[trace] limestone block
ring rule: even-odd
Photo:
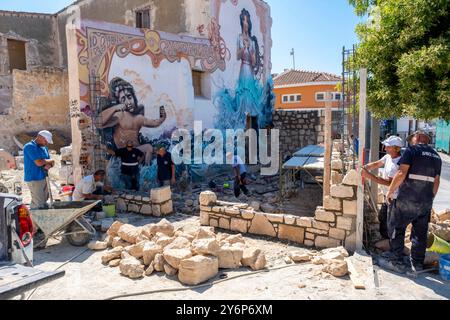
[[[121,254],[124,249],[123,247],[117,247],[113,249],[108,251],[103,255],[101,259],[103,264],[107,264],[112,260],[118,259],[121,258]]]
[[[169,237],[165,235],[161,237],[160,237],[155,241],[154,239],[153,241],[157,242],[155,243],[163,248],[164,248],[170,244],[175,240],[175,237]]]
[[[192,250],[195,254],[202,255],[206,255],[217,256],[218,252],[220,248],[219,244],[215,238],[205,238],[207,239],[202,239],[194,240],[192,243]]]
[[[284,219],[284,215],[278,214],[280,215],[274,214],[265,214],[269,221],[276,223],[283,223]]]
[[[145,271],[145,276],[151,276],[155,270],[154,267],[154,262],[152,262]]]
[[[151,198],[149,197],[142,197],[142,203],[145,204],[151,204]]]
[[[342,183],[343,179],[342,175],[338,172],[336,171],[332,171],[331,174],[331,181],[333,185],[337,185]]]
[[[200,211],[209,212],[213,211],[212,210],[212,207],[208,206],[200,206]]]
[[[308,247],[313,247],[315,244],[315,242],[311,240],[305,240],[304,245]]]
[[[194,256],[194,257],[187,259],[181,261],[178,276],[179,281],[184,284],[193,286],[205,282],[214,277],[218,274],[219,268],[219,261],[217,257],[207,256]]]
[[[341,211],[342,209],[342,207],[341,200],[337,198],[334,198],[330,196],[326,196],[323,201],[323,206],[325,210],[330,211]]]
[[[313,256],[305,252],[299,251],[294,251],[289,253],[289,257],[296,263],[302,263],[311,261],[312,257]]]
[[[354,186],[358,186],[358,174],[356,170],[352,169],[353,170],[350,170],[344,178],[342,183],[345,185]]]
[[[316,229],[327,231],[330,229],[329,223],[316,221],[313,221],[313,228]]]
[[[142,228],[138,228],[133,226],[129,224],[124,224],[119,228],[118,235],[121,239],[129,243],[133,244],[137,243],[136,242],[137,237],[141,234],[142,230]]]
[[[170,249],[168,250],[164,250],[164,251],[163,255],[166,262],[172,267],[178,270],[181,262],[182,260],[191,258],[193,256],[191,250],[187,249]]]
[[[209,223],[209,213],[204,211],[201,211],[200,214],[200,224],[203,226],[207,226],[211,225]]]
[[[213,227],[219,227],[219,220],[215,218],[211,219],[210,220],[209,225]]]
[[[161,209],[161,205],[157,204],[153,204],[152,207],[152,212],[153,216],[157,217],[161,217],[162,214]]]
[[[324,248],[337,247],[341,245],[341,241],[327,237],[322,236],[318,236],[315,241],[315,246],[319,248]]]
[[[130,204],[129,203],[127,212],[136,213],[140,213],[140,206],[139,206],[136,204]]]
[[[225,211],[225,207],[218,206],[214,206],[213,208],[212,206],[212,212],[217,213],[224,213]]]
[[[240,210],[238,208],[232,207],[229,207],[225,208],[225,213],[232,215],[240,215]]]
[[[292,241],[296,243],[302,244],[304,241],[305,233],[305,229],[303,228],[292,226],[281,224],[280,223],[278,234],[278,238]]]
[[[247,233],[248,231],[248,224],[247,220],[232,218],[231,221],[230,229],[233,231],[235,231],[243,233]]]
[[[354,220],[353,218],[345,217],[337,217],[337,228],[349,231],[352,231],[354,228]]]
[[[253,248],[249,248],[244,250],[243,257],[241,261],[242,265],[250,268],[255,271],[264,269],[266,265],[266,259],[265,254],[259,249]]]
[[[174,212],[173,205],[173,201],[171,200],[161,205],[161,214],[165,216],[166,215],[172,214]]]
[[[174,268],[170,265],[167,263],[165,263],[163,267],[165,273],[169,276],[175,276],[177,274],[178,270]]]
[[[240,267],[240,264],[243,257],[243,252],[245,251],[241,248],[236,247],[228,245],[226,245],[221,247],[218,253],[219,267],[221,269],[235,269]]]
[[[205,191],[200,194],[199,201],[201,206],[212,206],[216,204],[217,200],[217,195],[213,192],[209,191]]]
[[[284,215],[284,223],[288,225],[296,225],[297,217],[290,215]]]
[[[162,204],[170,200],[171,200],[172,196],[171,188],[168,186],[165,187],[152,189],[150,195],[151,200],[152,204]]]
[[[147,204],[146,204],[144,205],[143,205],[140,211],[141,214],[151,216],[153,214],[152,210],[152,206]]]
[[[273,226],[264,214],[258,213],[256,213],[254,218],[253,218],[251,226],[249,230],[249,233],[274,237],[276,237],[276,233],[274,228]]]
[[[151,264],[154,260],[157,254],[161,254],[163,252],[163,248],[155,243],[153,242],[146,242],[144,246],[143,251],[144,264],[147,266]]]
[[[95,251],[99,251],[107,249],[108,246],[107,242],[96,241],[92,241],[88,244],[88,248],[91,250]]]
[[[337,198],[351,198],[354,196],[354,192],[353,187],[350,187],[342,185],[333,185],[331,188],[331,196]]]
[[[144,267],[139,260],[133,257],[125,259],[124,259],[120,262],[120,266],[119,264],[121,274],[128,277],[132,279],[137,279],[143,277],[144,273]]]
[[[231,245],[238,244],[238,243],[245,244],[245,240],[242,235],[243,234],[236,234],[238,235],[233,235],[229,236],[224,239],[225,242]]]
[[[119,237],[114,237],[112,241],[112,245],[110,245],[114,248],[119,247],[125,247],[123,248],[130,246],[131,244],[125,241],[124,241]]]
[[[220,218],[219,221],[219,228],[227,230],[231,229],[230,228],[230,220],[226,218]]]
[[[216,234],[214,232],[214,228],[210,227],[202,227],[198,229],[198,230],[195,234],[195,238],[196,240],[201,239],[213,238],[214,239],[216,238]]]
[[[250,220],[253,219],[255,215],[255,211],[253,210],[240,210],[242,218]]]
[[[336,217],[335,216],[333,212],[329,212],[324,210],[323,208],[318,208],[315,213],[315,220],[325,222],[335,222]]]
[[[184,236],[180,236],[174,239],[170,244],[165,247],[165,249],[187,249],[191,247],[191,241],[190,241]]]
[[[155,271],[159,272],[163,272],[164,270],[164,266],[166,263],[165,259],[164,258],[163,254],[157,254],[154,259],[154,267]]]
[[[316,235],[312,233],[306,232],[305,233],[305,239],[308,240],[314,240]]]
[[[447,209],[442,211],[438,213],[437,214],[437,218],[439,221],[440,222],[444,222],[448,220],[450,220],[450,209]]]
[[[329,236],[332,238],[339,240],[345,240],[346,234],[345,230],[343,230],[335,228],[331,228],[329,231]]]
[[[138,202],[142,202],[142,196],[135,196],[134,199],[134,201]]]
[[[145,245],[149,241],[144,241],[132,246],[129,246],[126,250],[129,254],[137,259],[139,259],[143,257],[144,253],[143,253]]]
[[[326,230],[321,230],[313,228],[307,228],[306,231],[313,234],[320,235],[328,235],[328,231]]]
[[[114,259],[116,260],[111,260],[108,264],[109,267],[114,268],[115,268],[119,266],[122,259]]]
[[[342,160],[332,160],[331,165],[332,170],[337,170],[341,171],[343,168],[343,164]]]
[[[134,198],[134,196],[132,195],[126,195],[125,198],[127,200],[133,200]]]
[[[311,228],[312,226],[312,221],[315,219],[308,217],[299,217],[301,218],[297,218],[297,225],[301,226],[299,227]]]
[[[343,214],[356,216],[357,214],[357,202],[356,200],[352,201],[343,200]]]
[[[347,275],[349,271],[348,270],[348,265],[346,261],[336,260],[332,260],[324,266],[323,271],[332,275],[335,277],[343,277]]]

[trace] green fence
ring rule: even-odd
[[[439,151],[443,151],[447,153],[450,153],[450,124],[445,121],[441,120],[440,119],[437,123],[436,138],[436,147]]]

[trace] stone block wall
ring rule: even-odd
[[[287,156],[291,156],[298,150],[309,145],[319,144],[324,142],[324,128],[325,120],[323,112],[319,110],[315,111],[305,111],[295,110],[291,111],[283,110],[278,110],[274,112],[273,122],[274,120],[275,129],[280,129],[280,154],[284,160]]]
[[[201,224],[205,226],[211,226],[238,232],[267,236],[290,241],[310,247],[325,248],[340,246],[344,246],[351,251],[355,251],[356,231],[356,202],[357,176],[356,171],[350,171],[340,184],[333,185],[330,197],[325,198],[323,207],[318,207],[315,213],[315,217],[301,217],[283,214],[273,214],[258,212],[246,204],[242,204],[219,201],[213,192],[205,192],[200,195],[200,214]]]
[[[150,216],[161,217],[169,215],[174,212],[173,206],[172,195],[170,187],[166,187],[164,188],[152,189],[149,196],[136,195],[130,194],[123,194],[117,198],[116,203],[116,208],[118,212],[135,213]]]

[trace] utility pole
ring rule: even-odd
[[[292,50],[290,54],[291,54],[292,57],[293,55],[293,70],[297,69],[296,68],[295,59],[295,51],[293,47]]]

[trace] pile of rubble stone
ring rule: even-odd
[[[201,227],[186,231],[181,228],[177,229],[164,218],[158,224],[150,224],[143,227],[137,227],[117,221],[109,228],[105,242],[93,242],[88,245],[93,250],[102,250],[109,249],[102,256],[102,263],[111,267],[119,267],[121,274],[132,279],[137,279],[151,275],[155,272],[164,272],[171,277],[177,275],[180,282],[187,285],[196,285],[207,281],[217,275],[220,269],[236,269],[242,266],[249,267],[253,270],[260,270],[266,268],[266,256],[261,250],[247,247],[241,234],[235,235],[220,234],[216,235],[213,227]]]
[[[432,218],[430,225],[429,231],[440,238],[446,241],[450,242],[450,209],[446,209],[441,212],[437,213],[433,211]]]
[[[303,251],[294,251],[289,253],[289,257],[293,262],[298,263],[305,263],[309,262],[318,265],[322,265],[323,267],[322,271],[330,274],[336,277],[343,277],[349,274],[348,264],[346,259],[349,258],[349,254],[345,248],[341,246],[341,247],[326,249],[319,252],[315,251],[301,252]]]

